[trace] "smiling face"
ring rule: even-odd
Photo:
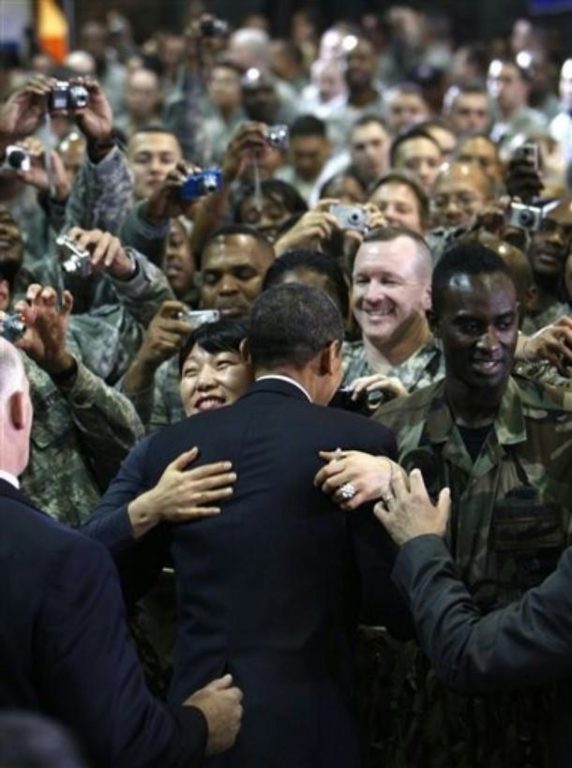
[[[557,280],[562,276],[565,262],[572,249],[572,203],[568,200],[564,200],[544,216],[538,231],[533,235],[528,254],[532,269],[535,275]]]
[[[186,415],[190,416],[203,411],[211,410],[232,404],[247,390],[253,380],[252,368],[245,361],[241,353],[233,350],[210,352],[195,344],[183,365],[180,384],[181,399]]]
[[[236,234],[217,238],[208,245],[203,255],[203,262],[201,296],[201,307],[219,310],[223,317],[244,317],[248,315],[252,304],[260,293],[264,276],[274,258],[274,254],[271,247],[246,234]]]
[[[475,275],[460,274],[453,276],[441,296],[437,329],[443,347],[448,383],[464,385],[467,389],[488,389],[495,391],[504,386],[511,371],[518,333],[518,311],[515,288],[511,279],[501,271],[489,274]]]
[[[353,313],[365,336],[372,344],[380,349],[387,345],[392,345],[404,339],[413,327],[420,322],[425,323],[425,313],[430,307],[430,265],[425,265],[420,256],[417,244],[406,235],[387,242],[366,242],[359,248],[354,264],[352,294]]]
[[[418,199],[412,189],[408,184],[395,181],[388,181],[377,188],[370,197],[370,202],[375,203],[390,225],[401,225],[421,234],[423,233],[422,216]]]

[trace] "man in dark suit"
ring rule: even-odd
[[[443,540],[450,515],[450,489],[442,490],[436,506],[431,503],[420,472],[414,469],[409,478],[409,486],[398,472],[374,511],[401,549],[391,576],[410,604],[418,638],[436,673],[443,682],[467,693],[497,692],[550,683],[565,683],[550,734],[546,734],[552,747],[551,765],[555,768],[569,768],[572,751],[572,705],[569,682],[572,677],[572,546],[565,550],[556,569],[542,584],[526,593],[520,601],[483,616],[460,578],[454,562]]]
[[[201,765],[203,755],[224,750],[232,744],[240,725],[241,695],[228,675],[191,697],[181,696],[182,705],[170,711],[152,697],[146,687],[125,622],[123,604],[114,565],[104,548],[78,533],[64,527],[32,506],[19,490],[17,478],[28,462],[32,407],[22,361],[14,347],[0,337],[0,572],[2,576],[2,598],[0,602],[0,709],[20,709],[41,712],[67,725],[81,742],[94,765],[121,768],[184,767]]]
[[[362,417],[325,407],[341,382],[342,319],[333,301],[320,289],[300,284],[284,284],[268,290],[254,303],[247,343],[256,375],[255,385],[234,405],[192,417],[146,439],[131,452],[85,530],[110,547],[131,588],[139,575],[146,579],[170,554],[178,585],[178,626],[171,700],[180,703],[186,689],[229,670],[245,693],[245,710],[242,731],[233,750],[208,765],[255,768],[355,768],[359,763],[352,699],[352,644],[361,590],[370,611],[392,610],[389,576],[393,547],[368,507],[349,516],[312,483],[321,464],[319,450],[344,445],[364,450],[368,446],[392,457],[396,448],[391,432]],[[155,486],[167,464],[194,445],[199,446],[201,463],[227,458],[238,475],[233,494],[221,504],[221,513],[178,525],[166,524],[150,509],[138,506],[136,496]],[[348,498],[355,491],[346,485],[343,492]]]

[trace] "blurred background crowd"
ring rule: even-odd
[[[536,385],[554,388],[563,411],[570,411],[572,324],[572,49],[568,44],[572,13],[562,2],[376,4],[227,2],[211,5],[191,1],[106,3],[45,0],[17,5],[0,1],[0,158],[0,332],[22,349],[34,404],[31,460],[21,482],[30,499],[65,524],[77,527],[87,520],[129,449],[143,434],[192,414],[233,403],[253,379],[239,352],[251,306],[262,290],[283,281],[309,282],[327,290],[345,318],[344,382],[336,404],[370,415],[379,404],[436,384],[446,375],[442,349],[429,324],[431,269],[451,245],[468,242],[485,246],[503,259],[517,288],[520,327],[513,372]],[[374,635],[365,634],[366,691],[362,693],[362,724],[378,723],[366,735],[372,765],[400,765],[400,739],[378,738],[382,693],[410,678],[405,660],[392,681]],[[132,621],[154,689],[162,693],[172,635],[162,629],[173,622],[172,599],[158,592],[148,627]],[[503,761],[498,740],[515,734],[499,726],[491,740],[492,765],[529,765]],[[453,735],[447,748],[414,765],[471,765],[438,760],[455,752]],[[489,729],[490,720],[472,734],[456,733],[468,753]],[[478,707],[466,716],[479,721]]]

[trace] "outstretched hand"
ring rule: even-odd
[[[419,535],[430,534],[445,535],[451,509],[450,490],[446,488],[441,490],[436,506],[432,503],[427,492],[421,472],[415,468],[409,475],[409,489],[405,477],[401,472],[392,473],[389,489],[382,495],[382,499],[374,508],[374,513],[383,524],[394,541],[400,546]]]

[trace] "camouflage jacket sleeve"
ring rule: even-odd
[[[152,432],[183,419],[185,415],[181,402],[179,387],[180,378],[178,364],[178,355],[161,364],[156,371],[152,385],[136,392],[126,393],[123,384],[123,378],[115,385],[131,402],[148,432]]]
[[[116,473],[121,462],[134,444],[144,433],[142,425],[130,401],[106,383],[78,361],[78,371],[71,387],[59,387],[70,407],[72,416],[85,456],[101,488],[105,488]]]
[[[125,248],[136,265],[136,271],[133,277],[127,280],[121,280],[110,278],[120,301],[136,322],[146,327],[157,312],[164,301],[175,297],[163,271],[153,264],[140,252],[132,248]]]
[[[86,229],[99,228],[114,234],[118,233],[125,218],[131,201],[132,180],[124,154],[119,148],[115,146],[100,163],[95,164],[86,158],[74,182],[66,210],[65,229],[76,226]]]
[[[162,263],[169,227],[169,220],[167,219],[159,225],[155,225],[147,220],[144,215],[144,201],[137,204],[129,211],[122,226],[120,236],[123,244],[132,248],[143,254],[154,264],[158,265]]]
[[[152,404],[152,410],[149,418],[148,429],[151,432],[186,418],[181,402],[179,387],[178,357],[174,357],[162,364],[158,369],[155,377],[155,381]]]

